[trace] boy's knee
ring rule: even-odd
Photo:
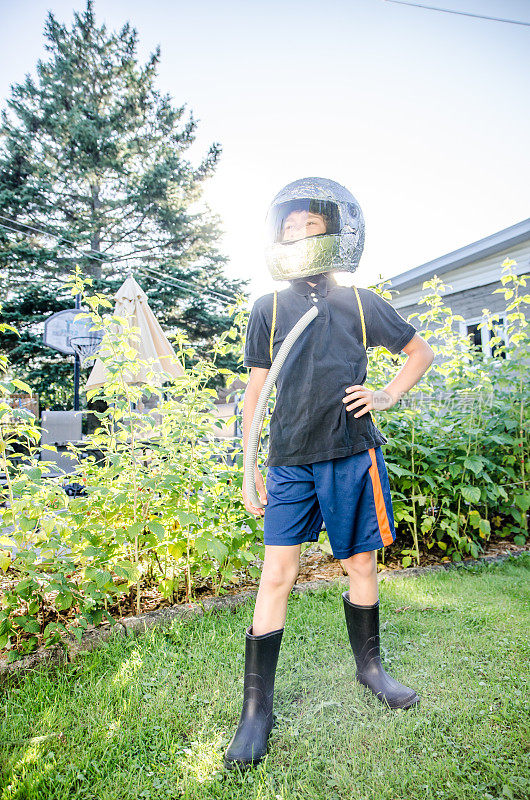
[[[376,569],[375,551],[372,551],[355,554],[349,558],[340,561],[350,576],[369,577]]]
[[[263,568],[262,581],[266,583],[270,589],[290,591],[295,582],[299,572],[299,564],[295,565],[269,565]]]

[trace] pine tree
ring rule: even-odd
[[[75,13],[70,30],[49,13],[45,25],[47,59],[37,61],[36,80],[27,75],[23,83],[12,86],[0,127],[0,283],[4,319],[18,325],[23,337],[5,336],[3,346],[24,376],[50,401],[56,387],[62,387],[71,367],[66,359],[41,345],[42,320],[53,312],[73,305],[62,283],[76,264],[94,279],[94,289],[113,295],[130,268],[148,295],[150,304],[166,332],[184,329],[202,356],[209,352],[213,335],[231,326],[224,300],[208,294],[207,288],[231,297],[244,290],[249,281],[229,280],[223,271],[227,259],[218,251],[219,221],[201,201],[203,182],[214,173],[222,148],[215,142],[196,168],[184,155],[195,139],[197,124],[186,105],[175,107],[169,96],[158,93],[155,84],[160,55],[159,47],[142,66],[137,59],[138,32],[127,22],[119,32],[108,32],[105,25],[97,27],[92,0],[88,0],[84,13]],[[175,282],[179,278],[202,288],[197,294]],[[218,365],[236,367],[229,359]]]

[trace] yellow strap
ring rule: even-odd
[[[365,326],[364,317],[361,300],[358,292],[357,287],[353,286],[355,291],[359,308],[362,328],[363,340],[363,345],[366,351],[366,333]]]
[[[353,286],[356,294],[360,314],[362,330],[363,340],[363,345],[366,352],[366,333],[364,317],[362,305],[358,291],[357,287]],[[375,415],[373,411],[368,413],[372,415],[372,420],[375,425]]]
[[[270,339],[270,359],[272,364],[273,356],[273,342],[275,330],[277,310],[277,290],[274,291],[272,321]],[[363,338],[363,345],[366,351],[366,333],[363,309],[357,287],[353,286],[356,294],[360,314]],[[373,412],[369,412],[372,416],[374,423],[375,421],[375,415]]]
[[[275,289],[274,293],[273,308],[272,322],[271,326],[270,341],[270,359],[272,365],[273,355],[273,341],[274,337],[276,320],[277,302],[277,292]]]
[[[273,304],[273,310],[271,326],[270,341],[270,359],[272,365],[273,355],[273,342],[275,330],[276,321],[277,301],[277,292],[275,289],[274,293]],[[262,445],[261,434],[258,440],[259,446],[259,450],[261,450],[261,443]],[[259,455],[258,452],[256,458],[258,459]]]

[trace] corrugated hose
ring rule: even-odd
[[[307,326],[318,314],[317,306],[313,306],[302,316],[287,335],[280,347],[277,354],[272,363],[258,400],[249,433],[244,466],[244,483],[247,495],[252,505],[258,508],[264,507],[257,492],[254,473],[262,426],[272,388],[279,372],[288,354],[295,342]]]

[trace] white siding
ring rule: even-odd
[[[498,253],[491,255],[444,273],[439,277],[447,287],[442,296],[449,295],[479,286],[483,286],[500,281],[503,274],[502,262],[507,258],[513,259],[518,263],[510,268],[518,275],[530,273],[530,239]],[[418,284],[405,288],[393,297],[392,304],[397,310],[409,306],[416,305],[417,300],[424,292],[422,285],[423,281],[431,278],[423,278]],[[390,287],[392,292],[392,283]]]

